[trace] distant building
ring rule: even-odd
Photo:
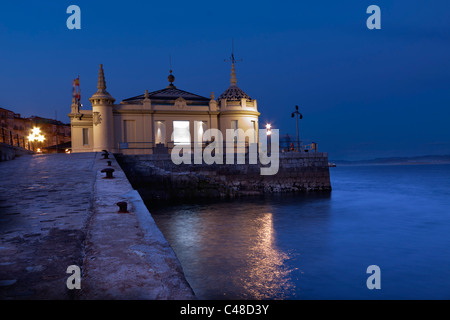
[[[38,127],[41,129],[41,133],[45,136],[43,147],[52,147],[57,145],[61,145],[71,141],[71,129],[70,124],[66,124],[60,121],[52,119],[44,118],[37,116],[32,116],[26,119],[31,121],[33,127]]]
[[[43,148],[50,147],[66,143],[71,141],[71,136],[70,125],[57,120],[44,118],[36,116],[32,116],[27,118],[20,117],[22,116],[8,109],[0,108],[0,142],[28,147],[28,136],[31,132],[32,128],[37,127],[40,129],[42,135],[44,135],[45,139],[39,146]]]
[[[16,114],[16,113],[10,110],[2,108],[0,108],[0,127],[11,131],[15,134],[19,133],[19,134],[23,135],[22,133],[26,130],[27,126],[26,122],[24,118],[21,118],[20,114]]]
[[[143,94],[123,100],[117,104],[112,96],[107,92],[103,66],[100,65],[97,88],[97,92],[90,98],[93,110],[81,110],[79,100],[73,95],[70,117],[72,137],[72,152],[86,152],[107,150],[111,152],[121,151],[126,154],[140,154],[153,153],[156,147],[160,147],[164,150],[168,150],[175,144],[190,144],[198,137],[197,141],[202,141],[203,131],[213,128],[220,129],[225,138],[225,129],[254,129],[254,136],[249,138],[248,143],[258,143],[258,118],[260,114],[257,109],[257,101],[251,98],[237,86],[234,62],[234,57],[232,61],[230,87],[221,94],[216,100],[212,92],[210,98],[205,97],[179,89],[174,84],[175,78],[170,70],[169,85],[165,88],[150,92],[146,90]]]

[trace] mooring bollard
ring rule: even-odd
[[[106,177],[104,178],[110,179],[114,178],[113,175],[114,169],[110,168],[106,168],[100,171],[103,173],[106,173]]]
[[[118,206],[119,206],[119,211],[117,212],[122,213],[128,213],[127,208],[127,202],[119,202],[115,204]]]
[[[111,161],[107,161],[109,167],[110,166],[111,166],[112,161],[111,163]]]
[[[103,153],[102,155],[104,160],[105,159],[109,159],[108,155],[109,157],[109,154],[108,153]]]

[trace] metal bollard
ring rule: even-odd
[[[111,163],[111,161],[107,161],[109,167],[110,166],[111,166],[112,161]]]
[[[115,204],[118,206],[119,206],[119,211],[117,212],[122,213],[128,213],[127,208],[127,202],[119,202]]]
[[[114,169],[110,168],[106,168],[100,171],[103,173],[106,173],[106,177],[104,178],[110,179],[114,178],[113,175]]]

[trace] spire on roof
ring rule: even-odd
[[[97,91],[89,100],[93,103],[93,99],[98,99],[109,100],[112,104],[115,100],[106,90],[106,84],[105,77],[102,64],[100,64],[99,72],[98,76]]]
[[[234,62],[232,64],[231,71],[231,75],[230,84],[232,85],[236,85],[237,83],[237,81],[235,69]]]
[[[229,60],[224,60],[226,61],[230,61],[231,63],[231,72],[230,87],[224,92],[219,96],[218,100],[224,99],[228,100],[233,101],[239,100],[243,98],[250,100],[252,99],[242,90],[237,86],[237,80],[236,76],[235,67],[236,62],[241,61],[242,61],[242,59],[238,60],[235,59],[234,54],[234,40],[232,43],[232,52]]]
[[[100,91],[102,92],[106,90],[106,83],[103,69],[103,65],[101,63],[100,66],[98,79],[98,83],[97,85],[98,91]]]

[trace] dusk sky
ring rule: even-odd
[[[52,118],[68,123],[73,81],[79,74],[83,107],[90,110],[89,98],[96,90],[99,63],[103,64],[109,93],[119,102],[124,99],[164,88],[168,85],[169,59],[171,55],[175,85],[180,89],[209,97],[212,90],[217,98],[230,84],[230,63],[223,61],[231,55],[231,43],[234,38],[235,57],[243,60],[236,65],[238,86],[258,102],[261,128],[268,121],[283,134],[296,135],[295,120],[290,117],[297,104],[304,117],[300,122],[300,136],[306,142],[318,142],[319,151],[329,152],[329,159],[368,159],[378,157],[450,154],[450,0],[367,1],[96,1],[19,1],[2,3],[0,14],[0,106],[27,117],[33,115]],[[370,30],[366,27],[367,7],[374,4],[381,8],[381,30]],[[81,30],[68,30],[66,8],[73,3],[81,8]]]

